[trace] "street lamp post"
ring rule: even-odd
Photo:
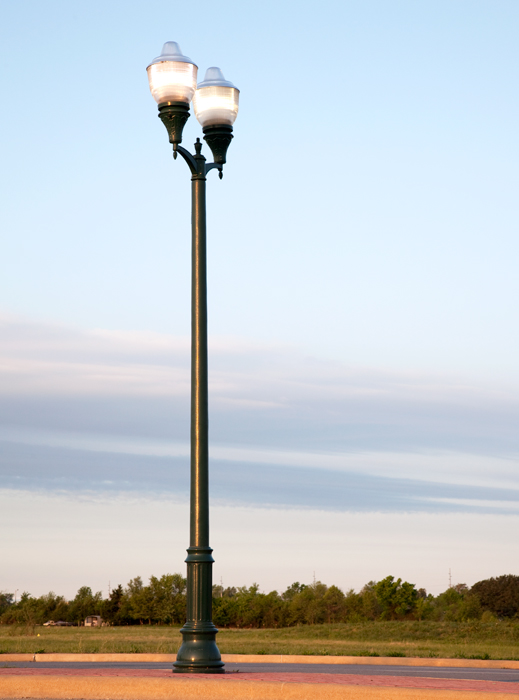
[[[203,82],[197,86],[197,66],[181,52],[177,42],[166,42],[160,55],[147,68],[151,93],[158,104],[159,116],[168,132],[174,158],[180,153],[190,169],[192,185],[192,327],[191,350],[191,476],[190,499],[190,542],[187,559],[187,620],[181,631],[183,639],[173,670],[178,673],[223,673],[224,667],[215,639],[218,631],[212,621],[212,550],[209,544],[208,437],[207,297],[206,252],[206,176],[210,170],[217,169],[221,179],[227,150],[232,138],[232,128],[238,112],[239,91],[229,82],[225,80],[219,68],[209,68]],[[214,162],[208,164],[201,153],[202,143],[197,138],[194,156],[181,146],[183,128],[189,116],[189,105],[192,99],[197,120],[203,128],[204,138],[213,153]]]

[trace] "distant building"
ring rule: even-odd
[[[86,617],[84,622],[84,626],[87,627],[99,627],[103,625],[103,621],[100,615],[92,615]]]

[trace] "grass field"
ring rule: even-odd
[[[222,629],[217,638],[221,653],[386,656],[459,658],[519,659],[519,623],[502,622],[484,623],[444,623],[424,621],[408,622],[384,622],[306,626],[278,629]],[[72,653],[175,653],[180,645],[179,627],[147,626],[89,628],[59,628],[0,626],[0,653],[49,653],[53,652]]]

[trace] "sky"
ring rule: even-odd
[[[188,167],[174,159],[147,84],[146,67],[170,39],[199,65],[199,79],[214,64],[240,89],[240,109],[222,181],[212,172],[207,183],[208,235],[211,528],[215,583],[283,590],[292,583],[316,580],[348,590],[393,574],[437,594],[449,585],[517,572],[519,515],[518,214],[519,157],[517,68],[519,7],[514,0],[384,0],[301,2],[215,2],[30,1],[0,5],[0,85],[5,97],[0,134],[2,206],[0,210],[0,591],[73,595],[84,584],[103,592],[134,577],[183,572],[188,533],[190,286],[190,185]],[[192,115],[185,128],[183,145],[189,149],[202,130]]]

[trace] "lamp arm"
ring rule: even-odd
[[[207,173],[212,169],[217,168],[219,172],[219,174],[220,180],[223,176],[223,166],[222,164],[214,163],[210,163],[205,166],[206,173]]]
[[[188,150],[177,144],[175,149],[174,147],[173,157],[176,159],[178,152],[183,157],[187,164],[190,170],[192,175],[196,175],[198,171],[198,167],[194,157]]]
[[[205,177],[209,171],[216,168],[219,172],[219,178],[222,179],[223,175],[223,164],[217,163],[212,163],[206,164],[205,161],[200,152],[201,148],[200,140],[198,138],[195,146],[197,153],[194,157],[188,150],[177,144],[174,146],[173,155],[174,159],[176,159],[178,152],[184,158],[191,172],[192,176]]]

